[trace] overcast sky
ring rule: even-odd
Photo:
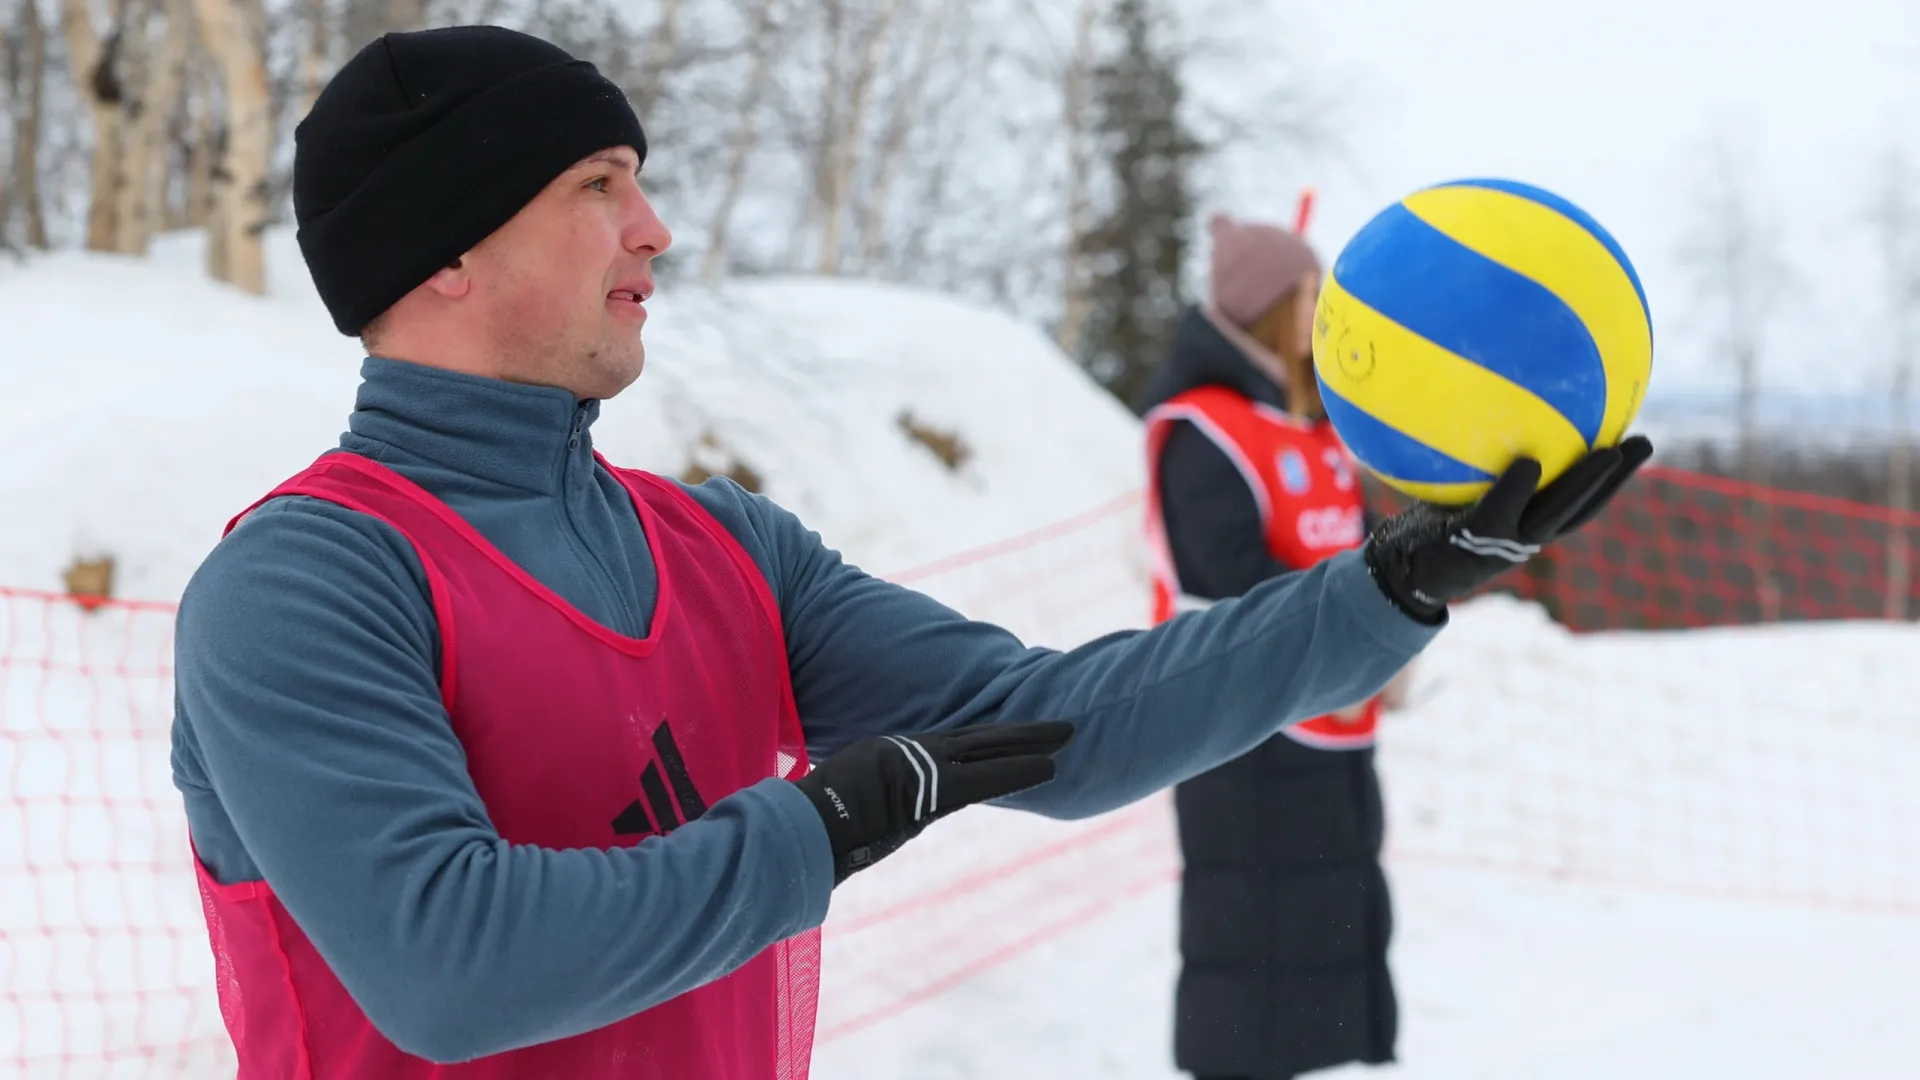
[[[1417,186],[1468,175],[1500,175],[1545,186],[1579,203],[1610,229],[1634,260],[1655,309],[1656,391],[1726,382],[1678,254],[1708,176],[1701,151],[1715,131],[1730,130],[1747,158],[1751,194],[1778,222],[1798,287],[1785,301],[1768,366],[1776,380],[1866,388],[1884,381],[1887,319],[1870,235],[1860,225],[1880,156],[1903,144],[1920,179],[1920,0],[1829,0],[1823,3],[1714,0],[1345,0],[1336,6],[1282,0],[1293,27],[1275,53],[1344,102],[1343,159],[1257,165],[1246,154],[1232,159],[1233,210],[1286,216],[1303,181],[1317,183],[1321,199],[1312,234],[1328,260],[1371,214]]]

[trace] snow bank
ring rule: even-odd
[[[1136,489],[1144,480],[1137,421],[1035,330],[993,310],[944,296],[852,280],[780,279],[707,287],[669,285],[652,301],[647,374],[603,409],[596,445],[614,461],[681,476],[695,463],[715,473],[746,465],[764,493],[792,509],[853,561],[884,573],[1057,520]],[[66,251],[0,270],[0,506],[9,507],[0,536],[0,584],[53,590],[74,558],[111,553],[116,559],[118,596],[173,600],[227,518],[337,441],[352,404],[360,350],[328,324],[288,234],[269,235],[271,297],[254,298],[204,279],[197,232],[166,236],[148,261]],[[958,446],[952,468],[935,451]]]

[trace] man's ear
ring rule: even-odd
[[[472,281],[463,257],[455,260],[438,271],[423,284],[444,298],[455,299],[465,296],[471,289]]]

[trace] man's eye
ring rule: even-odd
[[[592,178],[586,186],[595,190],[604,192],[609,190],[610,182],[610,178],[603,176]]]

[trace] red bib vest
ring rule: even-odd
[[[1234,462],[1247,483],[1260,512],[1266,548],[1277,561],[1300,570],[1364,542],[1364,494],[1358,481],[1357,465],[1327,420],[1309,424],[1223,387],[1209,386],[1184,392],[1150,410],[1145,417],[1149,478],[1147,508],[1149,542],[1153,560],[1153,624],[1164,622],[1180,611],[1209,604],[1182,591],[1161,514],[1159,466],[1162,448],[1174,422],[1191,422]],[[1300,743],[1324,749],[1352,749],[1373,746],[1379,708],[1377,696],[1349,717],[1331,715],[1313,718],[1281,730]]]
[[[507,842],[560,849],[629,847],[703,814],[708,803],[763,779],[803,775],[806,762],[777,604],[759,570],[730,534],[682,491],[658,477],[605,465],[630,493],[654,558],[658,584],[652,623],[643,639],[620,635],[592,621],[517,566],[442,502],[386,467],[352,454],[330,453],[265,496],[310,495],[380,518],[407,537],[425,566],[441,642],[441,695],[490,818]],[[731,974],[617,1023],[575,1036],[456,1065],[437,1065],[399,1050],[370,1023],[264,881],[221,886],[200,866],[201,895],[215,955],[223,1017],[238,1054],[240,1080],[805,1080],[814,1032],[819,950],[818,930],[775,944]]]

